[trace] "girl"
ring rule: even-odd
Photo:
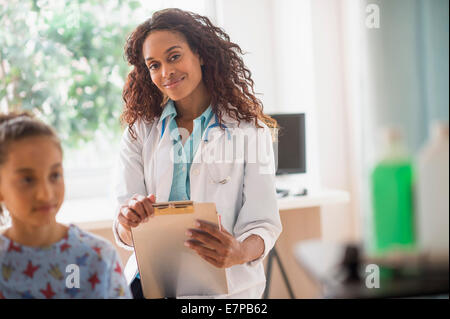
[[[114,229],[118,243],[131,248],[131,229],[153,217],[152,202],[159,201],[190,200],[200,202],[214,202],[222,222],[221,227],[200,221],[196,227],[186,231],[186,249],[192,249],[202,258],[214,266],[226,269],[229,294],[200,297],[223,298],[261,298],[266,283],[262,261],[273,246],[281,231],[274,181],[274,157],[270,128],[277,123],[263,112],[261,103],[254,95],[250,71],[243,64],[240,47],[232,42],[224,31],[212,25],[208,18],[178,9],[167,9],[155,13],[152,18],[137,27],[128,39],[125,50],[128,61],[133,67],[126,82],[123,92],[125,107],[122,118],[128,127],[123,136],[120,154],[119,179],[117,191],[118,207]],[[135,297],[142,297],[135,259],[132,255],[126,270]],[[233,150],[231,160],[219,160],[223,150]],[[255,148],[266,150],[267,156],[262,160]],[[199,297],[194,296],[165,296],[170,297]]]
[[[56,134],[50,127],[26,114],[0,114],[0,213],[3,214],[1,205],[5,205],[11,220],[11,226],[0,233],[0,298],[124,298],[130,296],[117,254],[111,244],[72,225],[66,226],[56,222],[55,217],[63,202],[65,190],[62,163],[62,148]]]

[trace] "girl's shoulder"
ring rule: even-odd
[[[7,250],[7,248],[9,241],[4,235],[5,231],[6,231],[7,227],[0,227],[0,253]]]
[[[4,225],[6,226],[0,226],[0,236],[2,236],[8,228],[8,226]]]
[[[78,247],[79,250],[83,250],[88,251],[97,255],[104,258],[108,259],[112,258],[115,253],[115,249],[111,243],[105,239],[97,235],[87,231],[81,229],[77,226],[72,224],[70,226],[69,244],[70,243],[77,246],[74,247]]]
[[[0,257],[8,255],[9,257],[14,259],[16,257],[20,259],[25,254],[31,258],[39,258],[37,259],[47,258],[44,256],[54,256],[58,255],[65,256],[84,256],[82,255],[96,256],[103,260],[110,260],[114,258],[116,253],[112,244],[99,236],[83,230],[71,223],[66,236],[59,241],[47,247],[31,247],[19,244],[11,240],[2,234],[0,234]]]

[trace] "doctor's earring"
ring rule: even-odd
[[[0,229],[3,225],[4,227],[8,222],[8,218],[4,209],[3,210],[3,205],[0,201]]]

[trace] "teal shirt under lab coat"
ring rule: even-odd
[[[173,161],[174,165],[173,176],[169,201],[190,200],[190,170],[196,151],[209,122],[214,114],[210,105],[199,117],[193,120],[193,130],[183,145],[181,137],[175,118],[177,115],[177,111],[173,101],[170,99],[164,108],[159,121],[165,121],[165,128],[168,132],[174,145],[174,156]]]
[[[197,149],[206,128],[211,119],[214,114],[210,105],[198,118],[194,119],[193,131],[183,145],[175,118],[178,113],[172,100],[169,101],[164,108],[159,121],[163,121],[165,118],[165,125],[164,130],[168,130],[168,132],[174,145],[174,156],[173,160],[174,164],[173,176],[169,201],[190,200],[190,168]],[[139,272],[135,277],[140,278]]]

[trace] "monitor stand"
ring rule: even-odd
[[[276,176],[276,185],[277,193],[278,197],[293,196],[304,196],[308,194],[308,184],[305,177],[305,174],[282,174]]]

